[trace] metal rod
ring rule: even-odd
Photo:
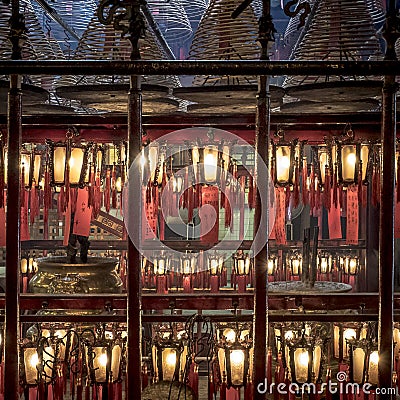
[[[141,399],[141,385],[140,380],[142,367],[141,366],[141,344],[142,340],[141,319],[141,257],[139,251],[132,242],[132,238],[128,237],[128,301],[127,305],[128,309],[128,325],[127,368],[127,379],[128,383],[127,392],[127,398],[134,399]],[[140,155],[142,142],[142,109],[141,76],[130,76],[130,88],[128,96],[128,141],[129,161],[128,165],[130,166],[138,155]],[[129,174],[130,184],[133,184],[129,191],[129,203],[131,210],[138,205],[141,210],[141,186],[133,178],[137,178],[136,174]],[[135,236],[140,237],[141,224],[140,219],[136,223],[136,229]]]
[[[65,30],[75,39],[80,42],[80,37],[76,32],[69,24],[64,21],[62,17],[58,14],[56,10],[49,5],[45,0],[35,0],[50,18],[57,23]]]
[[[19,365],[18,361],[20,332],[19,329],[19,274],[20,246],[20,198],[21,194],[20,175],[20,152],[22,132],[22,93],[19,87],[19,77],[16,75],[11,75],[10,84],[10,88],[8,96],[8,166],[7,177],[8,181],[7,198],[6,229],[6,241],[7,245],[6,264],[6,283],[5,306],[5,355],[4,362],[5,366],[4,375],[4,399],[19,399],[18,388],[19,390]]]
[[[377,61],[256,61],[245,60],[227,61],[216,60],[211,61],[197,61],[187,60],[183,61],[167,60],[114,61],[86,61],[72,60],[54,61],[46,60],[40,61],[24,60],[18,61],[10,60],[8,61],[0,61],[0,74],[4,74],[57,75],[69,74],[80,75],[116,75],[171,75],[175,74],[184,75],[207,74],[224,75],[259,75],[263,74],[274,75],[323,75],[327,76],[340,75],[356,75],[371,76],[386,75],[400,70],[400,62],[391,60]]]

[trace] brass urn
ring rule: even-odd
[[[85,293],[89,294],[108,293],[122,293],[122,281],[116,271],[118,263],[118,259],[114,258],[88,257],[87,262],[83,263],[81,262],[69,263],[67,257],[63,256],[55,256],[53,257],[45,257],[37,259],[37,266],[38,270],[29,283],[29,291],[35,293],[55,293],[64,294]]]

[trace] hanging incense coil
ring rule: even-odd
[[[192,32],[196,30],[198,26],[199,22],[205,11],[207,7],[207,1],[205,0],[181,0],[181,3],[184,8],[184,9],[189,20],[192,28]]]
[[[50,2],[52,8],[62,20],[65,23],[74,30],[76,34],[80,37],[87,27],[92,17],[96,13],[97,5],[94,0],[65,0],[63,1]],[[44,21],[43,29],[49,30],[56,35],[59,45],[63,52],[66,58],[71,58],[73,54],[73,49],[78,45],[78,40],[61,28],[59,24],[52,19],[49,18],[41,6],[38,3],[34,2],[32,4],[37,15],[40,21]]]
[[[344,61],[349,60],[356,61],[367,60],[381,54],[381,50],[372,19],[365,0],[316,0],[312,17],[305,28],[302,36],[295,47],[290,58],[297,61],[307,60]],[[315,83],[324,82],[328,79],[322,75],[321,76],[289,77],[285,80],[284,87],[308,83]],[[359,77],[331,77],[330,80],[349,80],[364,79]]]
[[[372,19],[374,24],[379,27],[385,22],[385,10],[383,6],[383,2],[380,0],[365,0]]]
[[[100,23],[96,14],[92,19],[82,36],[75,53],[74,59],[83,60],[129,60],[131,52],[131,45],[128,39],[121,37],[120,32],[115,31],[112,25],[104,25]],[[147,25],[146,36],[140,43],[140,48],[141,58],[145,60],[154,59],[166,59],[166,55],[161,48],[152,30]],[[129,77],[113,75],[114,76],[85,76],[76,78],[76,84],[112,84],[129,83]],[[171,87],[176,87],[181,85],[177,76],[143,76],[143,83],[159,84]]]
[[[285,46],[281,53],[281,58],[285,59],[289,58],[291,52],[303,30],[306,24],[310,17],[310,13],[306,18],[303,27],[301,21],[302,13],[299,13],[290,19],[284,33],[284,40]],[[299,6],[305,2],[309,3],[311,10],[315,1],[316,0],[302,0],[299,2]]]
[[[192,34],[192,29],[185,9],[179,0],[148,0],[147,2],[155,20],[158,24],[167,42],[171,44],[185,42]]]
[[[209,5],[200,23],[191,45],[189,56],[190,59],[201,60],[258,60],[260,55],[260,47],[257,41],[258,33],[258,25],[256,17],[252,8],[248,6],[241,15],[236,19],[232,19],[231,15],[234,10],[241,4],[241,0],[211,0]],[[193,86],[210,85],[228,85],[257,84],[257,79],[253,76],[210,76],[196,76],[193,82]]]

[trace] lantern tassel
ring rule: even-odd
[[[195,362],[193,357],[191,362],[189,371],[188,376],[188,385],[192,388],[196,395],[197,398],[198,396],[198,385],[199,381],[198,372],[198,364],[196,363]]]
[[[331,205],[331,181],[330,170],[328,166],[325,166],[325,172],[324,191],[324,206],[329,212]]]
[[[311,168],[310,179],[310,186],[309,199],[310,209],[310,213],[312,213],[315,206],[315,180],[314,167],[312,164]]]
[[[362,173],[361,168],[358,174],[358,187],[357,185],[358,194],[357,192],[358,197],[358,201],[360,205],[362,205],[363,199],[362,200],[363,194],[362,176]]]
[[[110,210],[110,206],[111,186],[111,172],[110,168],[108,168],[106,174],[106,180],[104,194],[104,204],[107,214]]]
[[[309,196],[307,188],[307,180],[308,174],[307,161],[305,157],[303,161],[302,174],[302,199],[303,205],[307,205],[309,202]]]
[[[30,192],[30,220],[31,226],[34,222],[36,217],[39,216],[39,202],[37,190],[35,181],[32,184],[32,188]],[[0,198],[2,197],[0,194]]]
[[[214,400],[215,387],[214,382],[212,376],[213,375],[210,375],[208,381],[208,400]]]
[[[299,167],[298,162],[296,162],[295,173],[295,178],[293,190],[293,207],[296,208],[298,207],[300,200],[300,196],[299,189],[300,191],[299,184]]]
[[[117,198],[116,179],[116,167],[114,164],[112,171],[111,185],[112,189],[111,197],[111,205],[113,209],[116,209],[117,207]]]
[[[338,205],[338,190],[337,173],[337,165],[335,165],[335,170],[333,176],[333,203],[335,207],[336,209]]]
[[[315,187],[316,185],[315,194],[315,210],[319,210],[321,207],[321,188],[319,183],[318,178],[315,178]]]
[[[89,189],[88,206],[93,209],[95,208],[95,177],[94,166],[91,166],[90,172],[89,183]]]
[[[247,382],[245,389],[244,396],[244,400],[253,400],[253,386],[252,382]]]
[[[223,378],[223,381],[221,385],[220,392],[220,400],[227,400],[226,396],[226,392],[227,390],[225,378]]]

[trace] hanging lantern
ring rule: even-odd
[[[268,276],[273,276],[276,274],[278,266],[278,257],[274,254],[269,254],[268,258],[267,267],[267,272]]]
[[[339,264],[342,271],[347,275],[353,276],[357,275],[359,268],[359,260],[358,256],[349,254],[345,255],[343,255],[339,256]]]
[[[252,359],[250,358],[251,350],[253,346],[251,339],[251,328],[248,326],[243,327],[238,324],[234,327],[226,327],[220,328],[220,339],[217,348],[220,372],[221,376],[226,376],[228,389],[229,387],[239,388],[247,385],[249,373],[252,371]]]
[[[177,174],[174,174],[172,178],[172,187],[173,193],[181,193],[183,185],[183,178],[181,175]]]
[[[55,367],[58,354],[56,350],[57,346],[52,343],[50,339],[43,337],[41,337],[36,343],[30,342],[23,344],[20,348],[22,367],[22,372],[24,385],[29,386],[37,386],[40,382],[49,383],[53,381],[55,377],[56,369]]]
[[[319,271],[320,274],[329,274],[332,270],[333,263],[333,259],[331,254],[327,252],[320,251],[318,254],[317,259],[317,267]]]
[[[288,254],[288,263],[291,275],[294,276],[300,276],[302,272],[302,254],[297,251],[295,251]]]
[[[93,384],[101,385],[116,382],[120,379],[121,368],[121,364],[123,353],[123,345],[122,340],[119,335],[113,335],[113,338],[107,339],[105,335],[105,327],[103,327],[100,332],[100,337],[96,339],[92,345],[89,341],[85,341],[85,346],[87,350],[87,367],[88,365],[90,379]]]
[[[368,334],[368,330],[366,324],[354,323],[348,322],[350,323],[334,323],[334,357],[340,360],[338,361],[340,362],[348,359],[349,355],[350,345],[349,346],[350,341],[355,340],[366,339]]]
[[[235,274],[238,276],[245,276],[249,274],[252,266],[252,261],[248,253],[246,254],[241,250],[239,250],[233,255],[234,267]]]
[[[165,275],[170,272],[169,271],[170,267],[170,262],[169,258],[165,254],[161,252],[158,256],[153,258],[153,271],[155,275]]]
[[[394,351],[394,357],[398,356],[400,351],[400,324],[395,322],[394,324],[393,333]]]
[[[350,381],[360,384],[368,383],[375,387],[378,385],[378,369],[379,355],[376,342],[368,339],[363,339],[359,340],[349,340],[350,348]]]
[[[289,143],[284,141],[284,136],[283,132],[278,132],[279,139],[278,143],[272,142],[272,163],[274,167],[274,184],[277,186],[284,186],[293,185],[294,179],[294,170],[296,159],[298,163],[298,161],[300,158],[300,150],[297,146],[298,142],[298,138]]]
[[[324,353],[327,331],[324,326],[315,325],[307,334],[303,327],[301,336],[289,338],[285,338],[285,344],[288,348],[288,356],[287,360],[291,374],[292,382],[299,384],[306,383],[316,382],[320,381],[322,374],[322,364]]]
[[[219,252],[215,251],[214,253],[210,253],[210,251],[207,255],[207,268],[210,272],[211,276],[216,276],[221,275],[224,264],[224,259],[223,255],[219,254]]]
[[[26,188],[30,188],[32,183],[33,169],[32,157],[32,153],[29,151],[23,150],[21,153],[21,160],[20,162],[21,176],[23,171],[24,173],[24,185]]]
[[[337,142],[338,180],[340,184],[346,185],[357,184],[359,179],[359,173],[361,170],[361,178],[364,184],[368,182],[370,158],[370,144],[361,144],[361,142],[356,142],[354,139],[355,136],[350,124],[347,124],[345,128],[345,134],[342,139]]]
[[[185,331],[178,335],[181,330],[177,329],[175,332],[169,328],[162,327],[157,329],[157,331],[153,333],[152,356],[152,361],[155,381],[180,381],[183,379],[185,370],[187,353],[186,338]]]
[[[49,158],[49,166],[52,186],[62,186],[66,184],[68,177],[68,182],[71,187],[83,187],[89,183],[89,154],[93,144],[78,144],[73,142],[72,139],[77,134],[70,130],[67,133],[67,141],[54,143],[54,142],[46,138],[46,144],[48,148]]]

